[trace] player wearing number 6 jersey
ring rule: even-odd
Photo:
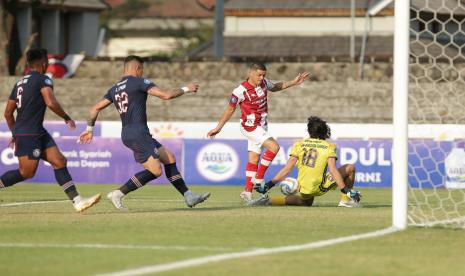
[[[253,183],[262,183],[266,170],[280,149],[279,144],[271,136],[267,130],[267,125],[268,107],[267,102],[268,92],[276,92],[303,83],[309,76],[308,72],[301,73],[294,79],[290,81],[274,83],[265,78],[266,74],[266,68],[264,64],[256,62],[250,65],[248,73],[248,78],[235,89],[229,99],[229,103],[226,109],[222,115],[216,127],[208,132],[207,136],[212,138],[220,132],[224,125],[232,116],[238,104],[241,110],[241,117],[240,122],[241,132],[248,140],[248,163],[246,167],[246,178],[245,189],[239,196],[247,202],[252,199]],[[263,155],[259,167],[258,164],[262,151],[262,147],[266,149]]]
[[[286,205],[309,206],[313,205],[314,197],[323,195],[329,191],[337,188],[341,189],[342,195],[338,206],[349,207],[353,207],[357,206],[360,199],[360,194],[357,190],[352,190],[355,176],[355,166],[347,164],[337,169],[336,164],[336,145],[327,141],[331,134],[329,126],[321,119],[317,117],[310,117],[308,120],[308,130],[310,137],[299,141],[294,144],[291,150],[289,159],[286,165],[278,172],[274,178],[263,185],[257,185],[253,188],[261,193],[267,193],[270,188],[284,179],[296,165],[298,170],[298,175],[299,193],[296,195],[274,197],[270,198],[267,196],[255,200],[249,201],[248,205]],[[329,166],[329,172],[326,171]]]
[[[122,79],[112,87],[98,103],[91,108],[87,130],[82,133],[79,138],[81,143],[90,143],[93,136],[93,127],[100,111],[113,103],[120,115],[122,126],[121,137],[124,145],[133,151],[135,161],[142,164],[145,169],[135,174],[123,185],[117,190],[111,192],[106,196],[118,210],[125,210],[122,200],[125,195],[143,186],[150,181],[155,179],[162,174],[161,162],[164,164],[165,174],[174,187],[183,195],[188,206],[192,207],[208,198],[210,193],[195,194],[190,191],[185,184],[183,179],[177,168],[174,154],[152,137],[147,126],[146,102],[148,94],[166,100],[178,97],[189,92],[197,92],[198,84],[191,83],[184,87],[173,89],[162,89],[149,80],[142,78],[143,72],[143,60],[137,56],[128,56],[124,62],[124,73]]]
[[[53,92],[53,81],[45,75],[48,65],[47,51],[43,49],[32,49],[27,52],[27,62],[31,72],[15,84],[6,106],[5,113],[5,118],[13,136],[12,143],[15,148],[15,154],[18,158],[19,164],[19,169],[5,172],[0,178],[0,189],[8,187],[33,177],[36,172],[40,159],[49,162],[53,168],[56,180],[72,202],[76,211],[81,212],[97,203],[100,198],[100,194],[87,198],[81,198],[67,169],[67,161],[51,136],[43,126],[44,117],[47,107],[64,120],[71,130],[75,130],[75,123],[64,111],[56,99]],[[17,113],[16,119],[14,115],[15,109]]]

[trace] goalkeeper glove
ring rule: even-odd
[[[255,184],[254,186],[254,190],[258,192],[258,193],[265,194],[275,185],[272,181],[268,181],[263,185],[259,184]]]
[[[356,190],[350,189],[346,187],[342,189],[341,188],[341,192],[347,195],[348,196],[356,202],[360,202],[362,196],[360,192]]]

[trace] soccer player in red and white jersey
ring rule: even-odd
[[[228,106],[222,115],[216,127],[208,132],[207,136],[213,138],[219,133],[225,124],[232,116],[238,104],[241,110],[240,128],[241,132],[248,140],[248,163],[246,167],[246,180],[245,189],[240,195],[243,200],[248,201],[252,200],[252,193],[254,184],[259,184],[264,183],[264,175],[269,165],[275,157],[279,150],[280,146],[267,131],[267,122],[268,110],[267,101],[268,91],[275,92],[303,83],[310,75],[306,72],[300,73],[292,80],[283,82],[273,83],[269,80],[265,78],[266,74],[266,68],[263,63],[255,62],[250,65],[248,73],[248,78],[244,81],[235,89],[230,97]],[[261,153],[263,148],[266,149],[261,160],[260,165],[258,165]]]

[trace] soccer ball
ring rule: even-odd
[[[291,195],[296,193],[299,187],[297,180],[298,179],[287,177],[289,178],[286,178],[281,182],[279,184],[280,189],[283,195]]]

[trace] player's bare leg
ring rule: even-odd
[[[354,166],[350,164],[346,164],[338,168],[338,170],[342,177],[344,182],[349,189],[352,189],[354,185],[355,178],[355,174],[356,170]],[[341,199],[338,205],[340,207],[358,207],[359,205],[358,203],[353,200],[348,196],[342,193],[341,198]]]
[[[0,189],[5,188],[12,186],[17,183],[21,182],[34,176],[38,166],[38,160],[30,160],[28,156],[22,156],[18,158],[19,162],[19,168],[15,170],[11,170],[4,173],[0,178]]]
[[[260,154],[252,151],[248,151],[248,163],[246,167],[246,181],[244,189],[240,194],[241,199],[246,203],[252,200],[253,185],[253,180],[256,174],[258,168],[258,164],[260,156]]]
[[[276,196],[270,197],[266,194],[260,198],[251,201],[246,205],[253,206],[285,206],[283,205],[292,206],[305,206],[309,207],[313,205],[314,197],[312,196],[291,195],[287,196]]]
[[[266,171],[273,160],[277,154],[280,148],[280,147],[276,140],[270,137],[261,145],[266,149],[263,155],[257,170],[254,181],[253,182],[254,185],[259,184],[263,185],[264,183],[264,176]]]
[[[164,147],[159,147],[158,152],[160,157],[160,161],[164,164],[165,172],[167,178],[170,182],[176,189],[185,199],[185,201],[188,207],[193,207],[198,204],[206,200],[211,194],[207,192],[199,194],[196,194],[190,191],[186,185],[182,176],[178,170],[176,164],[176,160],[175,156],[171,151]]]
[[[73,203],[75,210],[79,212],[82,212],[99,202],[101,195],[97,194],[91,197],[87,198],[82,198],[77,191],[71,176],[67,168],[67,160],[56,146],[54,146],[44,150],[42,154],[42,159],[43,159],[51,164],[54,170],[55,177],[57,182],[61,186],[68,197]]]
[[[37,169],[38,168],[39,160],[32,160],[27,156],[20,156],[22,157],[18,157],[19,165],[19,171],[25,180],[34,177]]]

